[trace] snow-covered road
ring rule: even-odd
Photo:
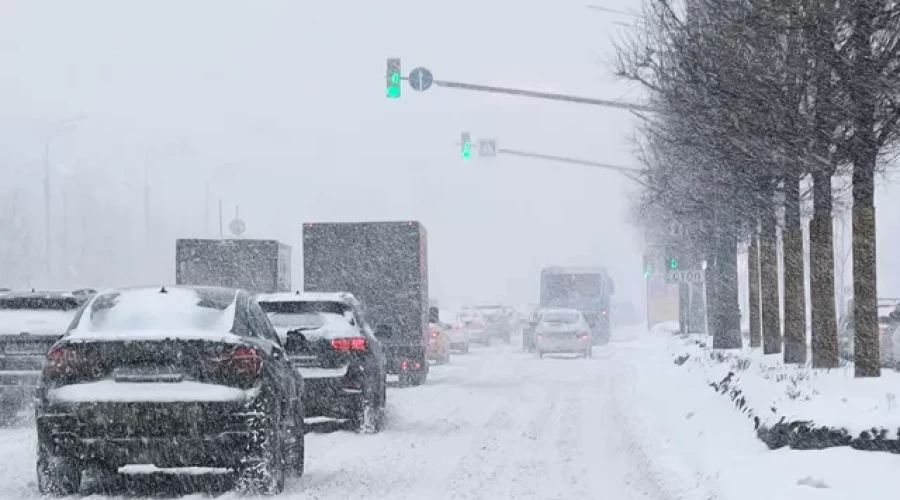
[[[608,498],[619,500],[757,500],[841,500],[857,495],[879,499],[900,487],[895,470],[900,464],[899,456],[839,449],[820,452],[767,449],[755,436],[749,421],[726,400],[708,388],[703,378],[672,363],[670,337],[634,330],[617,332],[611,345],[597,348],[593,359],[538,359],[521,351],[518,344],[473,349],[472,354],[454,356],[449,365],[434,367],[426,385],[414,388],[389,388],[388,428],[379,435],[361,435],[320,425],[307,439],[307,475],[290,482],[282,498],[321,500],[371,500],[425,498],[432,500],[487,500],[510,499],[561,500]],[[103,491],[88,479],[82,491],[91,499],[158,497],[198,498],[212,494],[228,500],[236,496],[227,491],[228,479],[155,474],[127,477]],[[39,499],[34,478],[35,436],[29,421],[0,431],[0,500]]]
[[[284,496],[326,500],[427,498],[432,499],[574,499],[578,498],[665,499],[670,498],[649,464],[646,456],[629,433],[627,424],[633,372],[616,354],[621,345],[595,348],[595,359],[537,359],[514,345],[474,349],[471,354],[454,356],[450,365],[434,367],[426,385],[417,388],[390,388],[387,430],[377,435],[359,435],[345,431],[309,434],[306,476],[290,483]],[[0,430],[0,500],[38,497],[34,480],[34,434],[28,422],[15,428]],[[131,496],[131,492],[146,492],[151,485],[181,494],[183,485],[175,489],[164,480],[146,478],[112,495]],[[628,342],[628,334],[618,340]]]

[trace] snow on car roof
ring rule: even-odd
[[[577,309],[569,308],[545,308],[540,310],[543,315],[552,314],[572,314],[570,313],[581,314]]]
[[[354,296],[348,292],[300,292],[298,293],[285,293],[263,294],[257,295],[257,300],[261,302],[339,302],[343,303],[356,300]]]
[[[189,338],[208,338],[210,334],[230,335],[234,325],[237,303],[238,290],[209,287],[145,287],[138,288],[111,290],[100,293],[92,299],[75,327],[66,338],[70,340],[109,340],[113,337],[126,339]]]
[[[555,266],[546,268],[542,271],[547,274],[606,274],[607,272],[605,268],[601,267],[558,267]]]

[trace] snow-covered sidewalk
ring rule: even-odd
[[[801,451],[784,448],[772,451],[756,437],[753,424],[728,398],[716,393],[707,383],[707,371],[699,365],[676,365],[672,360],[679,353],[686,353],[684,341],[667,334],[655,333],[616,346],[618,351],[615,361],[629,366],[633,376],[625,377],[631,385],[620,397],[622,406],[631,408],[631,418],[627,420],[628,434],[644,438],[637,445],[652,457],[658,467],[670,471],[669,477],[679,477],[694,487],[694,493],[681,498],[712,498],[726,500],[845,500],[851,498],[884,498],[895,495],[900,488],[900,456],[886,453],[863,453],[846,447],[809,451]]]
[[[813,370],[808,367],[782,364],[780,355],[764,356],[758,348],[730,351],[712,350],[710,337],[701,335],[673,336],[671,349],[675,363],[687,371],[698,373],[704,383],[732,401],[739,410],[752,420],[760,438],[772,448],[818,449],[840,446],[849,446],[856,449],[900,452],[898,437],[900,418],[897,396],[900,391],[900,373],[885,369],[881,378],[865,379],[854,378],[852,365],[831,370]]]

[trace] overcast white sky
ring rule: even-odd
[[[611,270],[624,297],[639,301],[642,290],[638,234],[624,222],[631,183],[613,172],[507,157],[461,161],[455,144],[462,130],[476,138],[495,138],[502,147],[637,166],[630,153],[634,118],[620,110],[434,88],[419,94],[404,85],[402,99],[388,100],[384,88],[385,58],[402,57],[404,74],[417,65],[428,67],[440,79],[529,88],[613,99],[640,99],[639,95],[611,75],[612,41],[630,18],[592,10],[581,0],[415,2],[410,0],[321,2],[225,0],[73,1],[0,0],[0,156],[7,170],[14,164],[40,196],[39,169],[47,130],[52,122],[85,113],[89,117],[54,141],[51,157],[57,189],[61,172],[81,161],[75,172],[89,170],[99,204],[116,201],[121,238],[138,238],[141,224],[141,166],[149,150],[182,138],[188,149],[154,163],[151,178],[155,245],[139,246],[112,276],[122,282],[172,280],[174,237],[211,235],[216,232],[215,200],[222,197],[229,219],[237,203],[248,226],[246,237],[277,238],[295,247],[295,285],[300,283],[299,226],[304,221],[419,219],[429,229],[432,295],[447,302],[537,299],[539,270],[546,265],[605,265]],[[880,225],[879,264],[887,276],[900,270],[889,257],[900,218],[890,196],[879,196]],[[239,163],[211,183],[210,219],[205,223],[205,185],[217,165]],[[596,0],[596,4],[619,9],[639,9],[638,0]],[[54,212],[73,233],[82,213],[69,206],[69,220]],[[103,245],[94,238],[81,246],[91,251]],[[32,211],[34,225],[42,227],[41,213]]]
[[[612,99],[633,97],[610,74],[611,41],[625,17],[598,12],[572,0],[534,1],[378,2],[355,0],[341,2],[253,1],[59,1],[1,0],[0,6],[0,49],[4,78],[0,79],[4,156],[18,162],[40,160],[48,123],[72,116],[89,115],[77,128],[56,139],[51,160],[56,168],[86,158],[101,165],[109,191],[127,191],[135,211],[134,224],[140,224],[140,165],[150,147],[185,137],[192,152],[158,161],[152,175],[154,222],[186,237],[203,229],[205,172],[221,163],[240,162],[241,171],[213,185],[213,198],[223,197],[229,217],[237,203],[248,226],[246,237],[276,237],[299,248],[299,223],[309,220],[419,219],[429,229],[432,295],[449,302],[476,300],[536,300],[539,268],[548,265],[605,265],[618,277],[624,294],[640,295],[638,239],[624,222],[628,184],[617,173],[516,158],[460,160],[455,142],[464,129],[477,138],[496,138],[503,147],[630,165],[631,116],[618,110],[440,89],[418,94],[405,86],[400,101],[384,98],[385,58],[402,57],[404,74],[416,66],[427,66],[440,79],[522,87]],[[134,258],[171,274],[171,252],[147,252]],[[606,1],[604,5],[627,9],[635,3]],[[299,249],[295,250],[295,282],[299,282]],[[123,270],[123,281],[136,279]]]

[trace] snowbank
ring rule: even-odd
[[[900,453],[900,405],[897,400],[900,389],[900,374],[885,370],[880,379],[854,379],[852,365],[831,370],[813,370],[805,366],[783,365],[780,356],[764,356],[757,348],[732,351],[712,350],[710,337],[701,335],[673,336],[672,350],[675,364],[700,373],[703,380],[718,393],[729,398],[739,410],[753,420],[759,438],[773,449],[788,446],[795,449],[821,449],[840,446],[848,446],[857,449]]]
[[[900,456],[884,453],[860,453],[847,447],[813,451],[797,451],[787,447],[772,451],[758,439],[751,423],[743,413],[735,410],[733,402],[711,390],[705,383],[705,370],[691,361],[679,366],[671,362],[674,354],[685,354],[684,341],[677,337],[658,335],[654,332],[639,340],[612,346],[619,349],[620,362],[630,368],[633,377],[627,377],[628,387],[623,389],[623,406],[631,406],[631,413],[624,421],[631,435],[642,437],[640,445],[659,466],[690,481],[671,498],[715,498],[733,500],[841,500],[856,498],[888,498],[900,488],[900,475],[895,474],[900,464]]]

